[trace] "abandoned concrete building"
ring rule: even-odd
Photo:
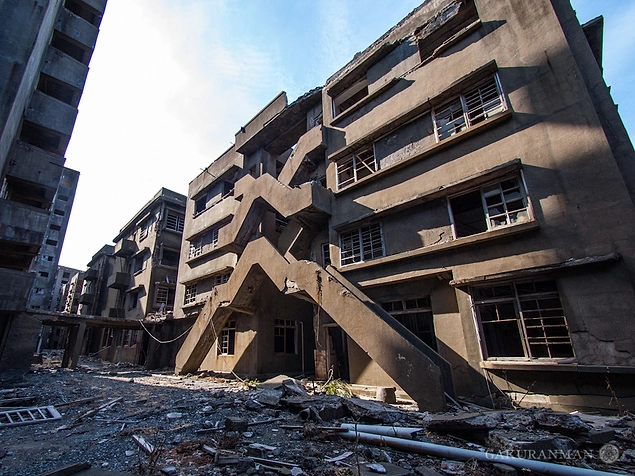
[[[51,256],[51,270],[55,270],[63,238],[62,225],[55,216],[64,194],[70,201],[72,184],[66,188],[64,176],[75,172],[64,168],[64,156],[77,115],[77,108],[88,71],[88,66],[95,44],[106,0],[7,0],[0,4],[0,90],[0,177],[2,184],[0,210],[0,370],[22,368],[29,363],[37,344],[40,322],[32,316],[43,303],[34,302],[29,309],[29,297],[36,278],[33,268],[40,272],[40,266],[34,264],[35,256]]]
[[[357,384],[397,386],[427,410],[441,410],[446,395],[475,395],[488,401],[502,391],[509,398],[558,408],[611,407],[613,392],[623,406],[634,408],[635,349],[633,329],[635,261],[635,153],[602,76],[602,18],[581,26],[567,0],[536,0],[526,4],[504,0],[428,0],[325,82],[290,104],[282,92],[236,133],[234,144],[189,184],[174,317],[198,317],[175,359],[177,374],[203,369],[249,375],[291,372],[339,377]]]

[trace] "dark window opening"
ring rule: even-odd
[[[63,216],[65,215],[65,211],[63,210],[58,209],[54,209],[54,214],[59,216]]]
[[[87,53],[85,49],[79,46],[57,30],[54,30],[53,36],[50,44],[55,48],[80,62],[84,64],[88,65],[90,55]]]
[[[59,241],[48,239],[46,241],[46,245],[57,246],[58,242]]]
[[[49,273],[47,272],[40,272],[38,273],[40,277],[49,277]]]
[[[163,249],[162,252],[161,264],[167,266],[178,266],[180,253],[176,251],[168,249]]]
[[[409,330],[418,338],[430,347],[436,351],[437,347],[436,337],[434,327],[433,315],[431,307],[430,296],[418,298],[386,302],[381,303],[382,307],[386,311]]]
[[[101,17],[102,16],[92,11],[84,5],[72,0],[66,0],[64,5],[66,9],[85,20],[91,24],[95,26],[99,26]]]
[[[292,320],[275,319],[274,330],[274,353],[292,354],[296,354],[296,346],[295,342],[296,338],[296,321]]]
[[[51,224],[50,227],[51,230],[55,231],[59,231],[61,230],[61,226],[59,225]]]
[[[34,183],[10,177],[6,177],[5,179],[1,197],[5,199],[42,209],[47,210],[51,204],[52,194],[51,190]]]
[[[61,136],[52,132],[39,127],[31,123],[25,121],[23,124],[20,136],[20,140],[47,151],[60,155],[64,152],[60,150]]]
[[[37,88],[39,90],[45,94],[72,106],[77,107],[79,96],[79,91],[62,82],[42,73],[40,76]]]
[[[221,334],[218,341],[218,355],[235,355],[235,345],[236,325],[236,321],[228,321],[225,325],[221,331]]]
[[[333,117],[337,116],[351,107],[369,94],[368,87],[368,83],[365,74],[364,77],[358,80],[339,93],[333,96],[332,102],[333,104]]]

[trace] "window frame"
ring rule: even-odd
[[[184,229],[184,216],[168,210],[166,214],[165,226],[164,227],[165,229],[179,233],[182,233]]]
[[[514,226],[534,220],[534,214],[530,196],[528,192],[523,173],[521,169],[517,174],[505,176],[492,181],[487,182],[477,187],[464,190],[459,193],[446,196],[447,207],[451,223],[454,239],[457,239],[491,231]],[[486,228],[484,231],[459,235],[457,231],[457,222],[455,218],[456,213],[453,209],[452,200],[465,196],[476,191],[479,191],[481,209],[483,213]],[[505,192],[510,192],[512,188],[503,189],[501,184],[511,180],[516,180],[520,198],[506,200],[505,196]],[[486,195],[484,190],[492,187],[498,185],[499,194],[503,201],[496,205],[488,204]],[[523,207],[513,210],[509,210],[508,203],[522,199]],[[490,209],[503,204],[504,212],[490,215]],[[492,220],[505,215],[507,223],[495,225],[492,224]],[[524,212],[527,218],[520,219],[516,216],[515,221],[511,221],[510,215],[515,213],[519,215]]]
[[[575,358],[575,351],[568,322],[556,280],[552,278],[545,277],[541,279],[509,281],[478,286],[470,286],[469,292],[475,323],[478,330],[484,360],[499,360],[532,362],[537,361],[554,361]],[[518,330],[518,335],[524,356],[489,355],[494,353],[493,349],[488,349],[488,335],[485,330],[484,323],[494,324],[502,322],[515,322]],[[529,336],[528,328],[542,330],[544,337],[544,344],[547,348],[548,356],[533,356],[531,341],[539,342],[541,337]],[[555,300],[559,301],[559,307],[550,309],[538,307],[534,309],[523,309],[523,303],[542,300]],[[555,290],[547,291],[538,291],[531,293],[518,293],[518,286],[536,285],[536,284],[552,283]],[[507,286],[511,287],[513,294],[478,298],[476,293],[481,290],[492,290],[492,295],[496,293],[495,288],[503,288]],[[515,314],[514,318],[500,319],[500,305],[512,304]],[[484,321],[482,315],[484,306],[496,306],[496,314],[498,319]],[[547,336],[547,330],[557,328],[566,330],[566,341],[559,342],[555,341],[560,336]],[[570,354],[557,356],[552,355],[552,346],[567,344],[570,348]],[[562,312],[557,316],[539,315],[539,317],[526,317],[525,313],[544,311],[552,312],[556,310]],[[552,324],[545,326],[544,319],[561,319],[563,324],[558,325]],[[530,320],[541,320],[540,326],[527,326]],[[513,338],[506,331],[507,340]],[[555,340],[551,342],[548,337]]]
[[[419,296],[413,298],[379,302],[385,311],[393,317],[423,342],[437,352],[437,341],[434,323],[434,316],[431,303],[431,297],[429,296]],[[413,316],[419,314],[425,314],[425,316],[421,316],[416,319],[428,319],[431,326],[431,332],[426,332],[423,330],[412,330],[401,316]],[[430,344],[419,334],[426,334],[430,335]],[[414,307],[411,306],[414,300]]]
[[[298,337],[297,339],[298,325],[296,320],[282,319],[274,319],[274,354],[285,355],[298,355]],[[279,338],[282,338],[282,348],[285,350],[278,350]],[[291,343],[287,342],[290,338],[293,339]],[[291,346],[293,347],[293,351],[289,351]]]
[[[336,175],[337,189],[341,190],[357,182],[366,177],[374,174],[379,171],[379,164],[375,150],[375,142],[369,146],[361,149],[336,162]],[[341,175],[349,170],[352,172],[350,177],[342,180]],[[371,155],[363,155],[369,152],[372,154],[372,163],[368,161]],[[360,171],[369,171],[361,174]]]
[[[165,304],[165,309],[173,309],[175,302],[175,288],[167,286],[157,285],[155,289],[155,293],[153,306],[158,308]],[[170,296],[171,298],[171,304],[170,301]]]
[[[369,84],[367,76],[365,72],[363,76],[351,83],[346,87],[340,90],[337,94],[331,94],[329,90],[329,95],[331,98],[331,102],[333,119],[341,115],[369,95]],[[342,108],[342,104],[346,105]]]
[[[364,262],[386,256],[383,234],[383,230],[380,222],[374,222],[364,226],[339,233],[340,262],[340,266]],[[373,244],[376,243],[377,238],[372,236],[372,232],[379,232],[380,250],[376,250]],[[370,235],[370,239],[371,249],[365,248],[364,244],[368,243],[369,239],[365,239],[364,232],[367,230]],[[347,252],[350,247],[352,254],[351,256],[347,256]],[[349,246],[344,242],[351,239],[351,245]]]
[[[230,320],[224,325],[218,338],[217,347],[217,356],[235,356],[236,338],[236,320]]]
[[[438,143],[451,137],[508,110],[508,105],[497,71],[492,76],[480,81],[460,94],[445,102],[441,106],[433,108],[432,117],[436,141]],[[467,97],[478,92],[482,100],[483,94],[478,91],[485,86],[490,86],[488,82],[493,82],[494,87],[496,88],[498,104],[485,111],[483,100],[478,105],[470,107],[469,101]],[[440,119],[445,118],[442,114],[449,110],[450,110],[452,118],[453,119],[440,126]],[[456,122],[460,127],[451,127],[452,132],[448,134],[443,130],[447,125]],[[479,106],[483,111],[481,115],[473,117],[470,114],[479,109]],[[457,104],[460,109],[456,109]]]
[[[184,296],[183,300],[183,304],[186,305],[196,303],[197,291],[197,284],[199,283],[193,283],[185,286]]]

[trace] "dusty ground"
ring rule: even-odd
[[[475,461],[458,462],[347,441],[321,428],[337,426],[341,423],[372,420],[399,426],[431,426],[419,437],[431,442],[483,451],[501,451],[501,445],[539,435],[574,445],[557,463],[633,475],[635,456],[632,418],[595,418],[594,424],[604,436],[594,443],[589,441],[589,433],[576,422],[558,422],[568,436],[561,435],[559,429],[535,423],[553,417],[551,413],[541,414],[541,420],[530,412],[473,414],[475,407],[459,409],[450,415],[430,415],[418,412],[410,406],[395,406],[368,412],[348,409],[352,399],[322,396],[320,402],[311,403],[320,388],[304,381],[310,395],[292,397],[277,390],[265,390],[259,386],[207,376],[174,377],[170,372],[149,372],[138,367],[105,363],[98,360],[83,360],[77,370],[60,369],[58,360],[49,358],[41,365],[34,365],[23,381],[14,385],[12,391],[3,390],[2,399],[33,397],[36,406],[56,405],[62,415],[60,420],[0,429],[0,474],[15,476],[39,475],[75,463],[88,462],[93,468],[137,474],[170,474],[187,475],[210,474],[226,475],[241,474],[326,474],[330,476],[353,474],[359,463],[363,473],[368,474],[367,464],[380,463],[393,475],[412,474],[431,476],[442,474],[517,474],[514,469]],[[221,430],[228,417],[239,417],[249,422],[276,421],[249,426],[246,432],[228,432]],[[310,413],[316,421],[307,424],[298,417],[299,409],[310,404],[316,409],[324,402],[332,410],[319,413],[327,422]],[[608,442],[619,450],[619,460],[606,463],[600,457],[600,449]],[[142,437],[155,448],[149,455],[133,440],[133,435]],[[295,464],[298,468],[273,469],[275,460]],[[453,431],[445,418],[461,420],[460,431]],[[508,433],[494,441],[490,434],[509,432],[509,442],[500,443]],[[348,452],[353,453],[339,462],[328,462],[328,458],[343,456]],[[245,456],[258,456],[271,462],[266,465]],[[280,425],[303,425],[301,430],[285,429]],[[90,397],[100,397],[92,402],[76,402]],[[270,448],[249,448],[258,442]]]

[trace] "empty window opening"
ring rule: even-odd
[[[69,199],[69,197],[64,195],[58,195],[58,197],[57,198],[62,201],[68,201]]]
[[[64,152],[60,150],[61,136],[24,120],[20,136],[20,140],[47,151],[57,154]]]
[[[5,177],[0,196],[2,198],[34,207],[44,209],[48,209],[51,202],[49,192],[43,187],[35,183],[10,177]]]
[[[484,287],[473,287],[471,293],[483,340],[486,358],[505,357],[532,359],[543,358],[568,358],[574,356],[573,349],[567,324],[555,280],[511,283]]]
[[[45,277],[45,278],[49,277],[49,273],[48,272],[44,272],[42,271],[38,273],[40,277]]]
[[[168,212],[166,219],[166,223],[165,227],[166,229],[178,232],[183,232],[184,226],[184,217],[182,216],[171,213]]]
[[[82,63],[88,66],[89,59],[89,55],[85,49],[77,44],[57,30],[54,30],[51,45],[55,48]]]
[[[47,239],[45,243],[48,245],[55,246],[57,246],[58,242],[59,241],[48,239]]]
[[[492,184],[487,185],[475,190],[449,199],[450,208],[453,220],[456,238],[472,235],[501,227],[529,221],[531,217],[528,199],[520,177],[514,177]]]
[[[337,163],[337,184],[339,190],[365,177],[377,172],[378,168],[373,145],[352,155],[342,160]]]
[[[90,9],[86,6],[80,3],[73,0],[65,0],[64,7],[71,12],[85,20],[91,24],[95,26],[99,26],[101,16]]]
[[[436,351],[437,347],[430,297],[426,297],[386,302],[381,303],[382,307],[392,316],[409,330],[418,338],[430,347]]]
[[[138,307],[139,303],[139,292],[137,291],[135,292],[130,293],[129,302],[130,304],[129,309],[134,309]]]
[[[436,134],[439,141],[447,138],[481,122],[507,109],[507,108],[497,75],[495,75],[478,86],[439,108],[433,113]]]
[[[235,345],[236,325],[236,321],[228,321],[222,329],[219,337],[218,344],[218,355],[235,355]]]
[[[275,231],[278,233],[282,233],[287,226],[289,222],[289,220],[280,214],[276,212],[275,223]]]
[[[195,283],[185,287],[184,304],[190,304],[195,302],[196,301],[197,289],[197,283]]]
[[[227,283],[231,275],[231,271],[226,273],[218,274],[212,277],[212,286],[214,287]]]
[[[178,266],[180,253],[178,251],[169,249],[163,248],[161,258],[161,264],[165,266],[169,266],[173,267]]]
[[[382,231],[379,223],[375,223],[364,227],[346,232],[340,234],[340,264],[343,265],[360,262],[385,256],[383,244]]]
[[[58,216],[63,216],[65,215],[65,211],[60,209],[54,209],[54,214]]]
[[[275,319],[274,328],[274,353],[292,354],[296,354],[296,321],[294,320]]]
[[[61,230],[61,226],[59,225],[51,224],[50,227],[51,230],[55,231],[59,231]]]
[[[38,83],[37,89],[45,94],[61,101],[69,105],[76,107],[78,103],[79,95],[79,91],[64,83],[43,73],[41,73]]]
[[[343,112],[350,108],[369,94],[368,87],[368,82],[365,74],[364,77],[358,80],[341,92],[332,98],[333,110],[333,117],[336,117]]]
[[[151,222],[152,221],[148,220],[147,221],[140,225],[139,232],[140,233],[139,237],[139,241],[142,241],[148,237],[149,231],[151,227]]]

